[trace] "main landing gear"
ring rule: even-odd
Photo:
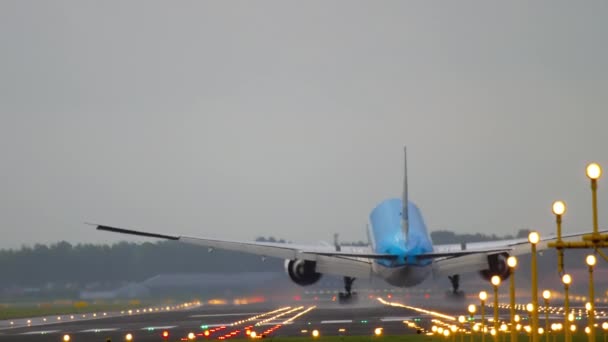
[[[357,296],[357,294],[356,293],[351,291],[353,282],[354,282],[355,278],[346,276],[342,279],[344,279],[344,286],[345,292],[340,292],[339,295],[339,303],[343,304],[347,303],[351,303],[356,300]]]
[[[448,291],[447,293],[448,297],[455,298],[465,298],[465,296],[464,292],[459,290],[459,284],[460,276],[457,274],[448,277],[451,283],[452,287],[452,291]]]

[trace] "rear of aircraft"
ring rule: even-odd
[[[387,199],[376,206],[370,214],[369,237],[372,248],[375,253],[395,254],[399,256],[397,260],[377,260],[376,263],[388,267],[404,266],[408,264],[415,265],[422,265],[427,264],[415,258],[416,254],[431,252],[433,251],[432,243],[428,234],[424,220],[418,207],[413,203],[408,201],[407,162],[406,152],[404,148],[404,181],[402,198]]]

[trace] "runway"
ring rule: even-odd
[[[197,305],[170,311],[152,311],[98,316],[93,319],[81,320],[62,320],[62,323],[44,323],[37,325],[13,327],[0,328],[0,341],[63,341],[64,335],[68,334],[71,341],[125,341],[127,334],[131,334],[134,341],[188,341],[189,334],[196,340],[227,340],[239,338],[247,338],[253,331],[257,336],[276,337],[290,337],[295,336],[310,337],[315,329],[321,335],[363,335],[372,336],[377,328],[381,328],[384,335],[424,334],[430,331],[433,325],[447,328],[456,324],[458,315],[463,315],[468,301],[460,301],[452,304],[447,301],[437,301],[432,305],[407,305],[404,301],[376,298],[351,305],[344,305],[328,302],[295,301],[287,303],[264,303],[245,305]],[[557,311],[550,314],[550,322],[560,322],[564,319]],[[501,321],[509,321],[508,309],[502,307],[499,316]],[[528,324],[523,309],[518,307],[518,313],[522,315],[522,324]],[[605,311],[601,311],[600,322],[607,320]],[[486,311],[486,319],[490,317],[492,308]],[[471,325],[466,321],[462,328],[468,329]],[[481,317],[476,315],[473,320],[478,323]],[[169,333],[167,339],[162,336],[163,332]]]
[[[133,337],[133,341],[174,341],[187,340],[188,333],[195,333],[197,340],[242,338],[247,337],[247,330],[256,332],[258,336],[264,334],[268,336],[311,336],[313,330],[318,330],[321,335],[373,335],[376,328],[382,328],[384,334],[416,334],[416,329],[402,322],[417,319],[422,315],[413,311],[401,308],[389,307],[380,304],[366,307],[330,305],[318,306],[295,302],[290,305],[202,306],[189,310],[106,318],[74,322],[55,323],[46,325],[14,328],[0,330],[0,341],[62,341],[64,335],[69,334],[72,341],[125,341],[125,336],[130,333]],[[169,334],[169,339],[163,339],[162,334],[166,330]],[[209,336],[205,336],[207,330]]]

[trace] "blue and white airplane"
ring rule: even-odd
[[[317,282],[323,274],[339,275],[344,277],[345,292],[340,295],[341,300],[348,300],[351,296],[352,283],[356,279],[369,278],[375,275],[380,277],[393,286],[408,287],[417,285],[431,275],[441,275],[448,276],[452,284],[454,294],[458,294],[459,282],[459,275],[463,273],[478,272],[487,281],[494,275],[500,276],[503,280],[509,277],[510,271],[506,264],[507,256],[525,254],[531,252],[526,238],[518,239],[463,244],[441,245],[433,245],[431,239],[419,208],[408,200],[407,175],[407,158],[405,158],[403,197],[383,200],[370,212],[367,230],[369,247],[340,246],[337,242],[333,245],[300,245],[288,243],[248,242],[160,234],[101,225],[96,225],[98,230],[173,240],[206,247],[210,250],[221,249],[249,253],[257,255],[284,259],[286,272],[292,281],[301,286],[311,285]],[[539,251],[547,248],[547,242],[556,239],[552,236],[541,238],[537,247]],[[587,233],[567,234],[562,237],[565,241]]]

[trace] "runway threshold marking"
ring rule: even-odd
[[[388,302],[386,301],[382,298],[378,297],[377,300],[381,302],[382,304],[395,307],[400,307],[404,308],[418,312],[434,316],[453,321],[456,321],[456,317],[448,315],[434,311],[428,310],[421,308],[406,305],[401,303],[393,302]]]
[[[325,321],[321,321],[320,324],[338,324],[351,323],[354,321],[350,320],[323,320]]]

